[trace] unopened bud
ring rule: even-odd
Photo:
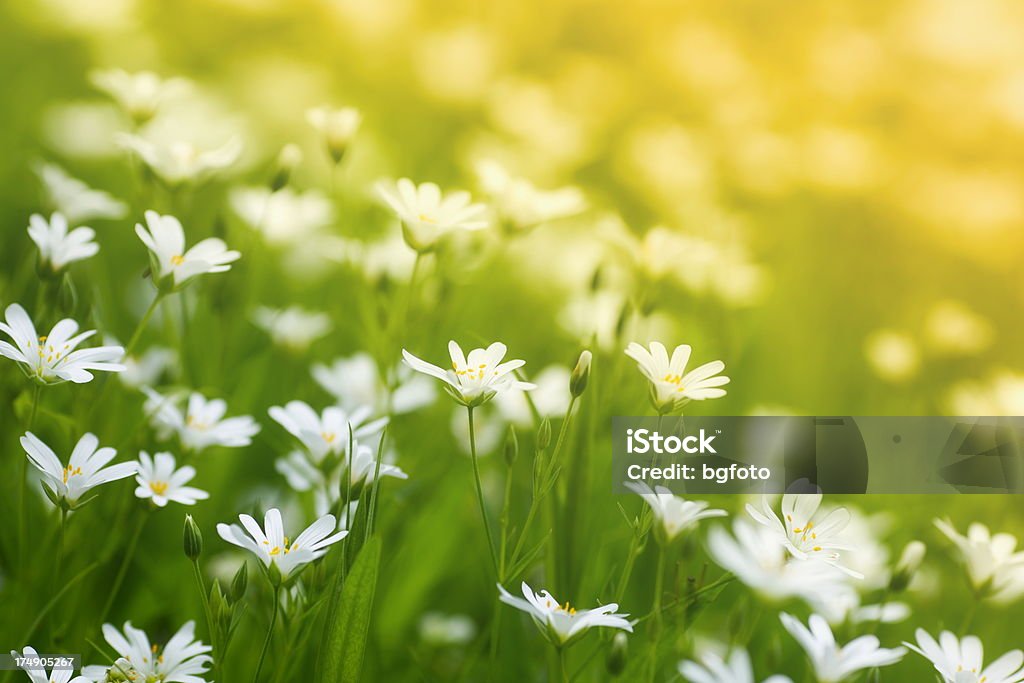
[[[201,532],[191,516],[187,514],[185,518],[183,534],[183,544],[185,556],[195,562],[202,553],[203,543]]]
[[[588,349],[581,352],[570,378],[570,392],[574,398],[578,398],[585,391],[590,375],[592,359],[592,354]]]
[[[269,183],[269,186],[272,192],[276,192],[286,186],[290,181],[293,173],[302,160],[302,154],[301,150],[297,145],[289,143],[284,146],[279,153],[275,162],[274,173]]]
[[[220,586],[220,581],[214,578],[209,590],[209,602],[211,610],[214,614],[219,614],[220,609],[225,605],[225,600],[223,592]]]
[[[247,563],[243,562],[233,577],[230,588],[230,598],[233,603],[238,602],[243,599],[247,588]]]
[[[905,590],[922,564],[927,549],[923,542],[915,540],[907,544],[903,550],[899,559],[896,564],[890,584],[890,590],[895,593]]]
[[[272,562],[266,570],[267,576],[273,588],[278,588],[282,582],[282,576],[280,570],[275,562]]]
[[[541,423],[538,429],[536,440],[537,449],[543,451],[547,449],[551,441],[552,431],[550,422],[546,417]]]
[[[512,467],[518,456],[519,449],[518,442],[515,430],[513,426],[509,426],[505,441],[503,453],[507,467]]]
[[[627,662],[628,648],[628,639],[625,633],[619,632],[614,636],[606,658],[606,669],[612,677],[617,677],[625,670]]]

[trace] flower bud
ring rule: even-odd
[[[606,669],[612,677],[618,677],[625,670],[627,661],[628,649],[628,639],[625,633],[619,632],[614,636],[606,658]]]
[[[581,351],[581,353],[570,377],[570,392],[574,398],[578,398],[585,390],[588,382],[591,369],[592,353],[588,350]]]
[[[185,518],[183,537],[184,554],[192,561],[196,561],[202,552],[203,546],[202,535],[191,515],[187,514]]]
[[[907,544],[903,550],[899,559],[896,564],[890,583],[890,590],[895,593],[905,590],[922,564],[927,549],[923,542],[915,540]]]
[[[211,612],[215,615],[219,614],[220,610],[226,603],[222,589],[221,589],[219,580],[214,579],[211,584],[208,597],[211,610]]]
[[[247,563],[243,562],[233,577],[230,588],[230,598],[233,603],[238,602],[243,599],[247,588]]]
[[[289,183],[294,171],[302,161],[302,152],[298,146],[290,143],[285,145],[279,153],[275,162],[274,173],[269,183],[271,192],[277,192]]]
[[[277,588],[281,586],[282,580],[282,576],[280,570],[275,562],[272,562],[266,570],[267,576],[273,588]]]
[[[516,433],[514,427],[510,425],[506,437],[503,453],[505,462],[508,467],[512,467],[518,456],[519,448]]]
[[[546,417],[541,423],[538,429],[536,439],[536,443],[538,451],[543,451],[547,449],[550,444],[552,435],[551,425],[549,420]]]

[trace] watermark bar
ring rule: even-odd
[[[1024,417],[870,416],[807,417],[722,416],[714,417],[614,417],[612,421],[613,451],[612,486],[615,493],[628,493],[627,482],[638,482],[665,487],[675,493],[768,493],[801,492],[899,494],[1024,493]]]
[[[65,670],[78,671],[81,667],[81,654],[45,654],[39,653],[34,655],[22,654],[16,652],[0,653],[0,671],[22,670],[27,671],[37,671],[48,675],[53,670]]]

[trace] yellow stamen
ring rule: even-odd
[[[185,262],[183,256],[179,255],[175,255],[170,258],[171,264],[177,266],[181,265]]]
[[[168,482],[163,482],[157,481],[150,483],[150,487],[153,493],[157,495],[163,495],[167,491],[168,487]]]

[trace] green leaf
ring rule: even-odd
[[[319,679],[320,683],[358,683],[361,679],[361,671],[368,633],[381,556],[381,539],[374,535],[364,546],[356,559],[341,591],[332,595],[327,615],[337,615],[325,624],[321,665]]]

